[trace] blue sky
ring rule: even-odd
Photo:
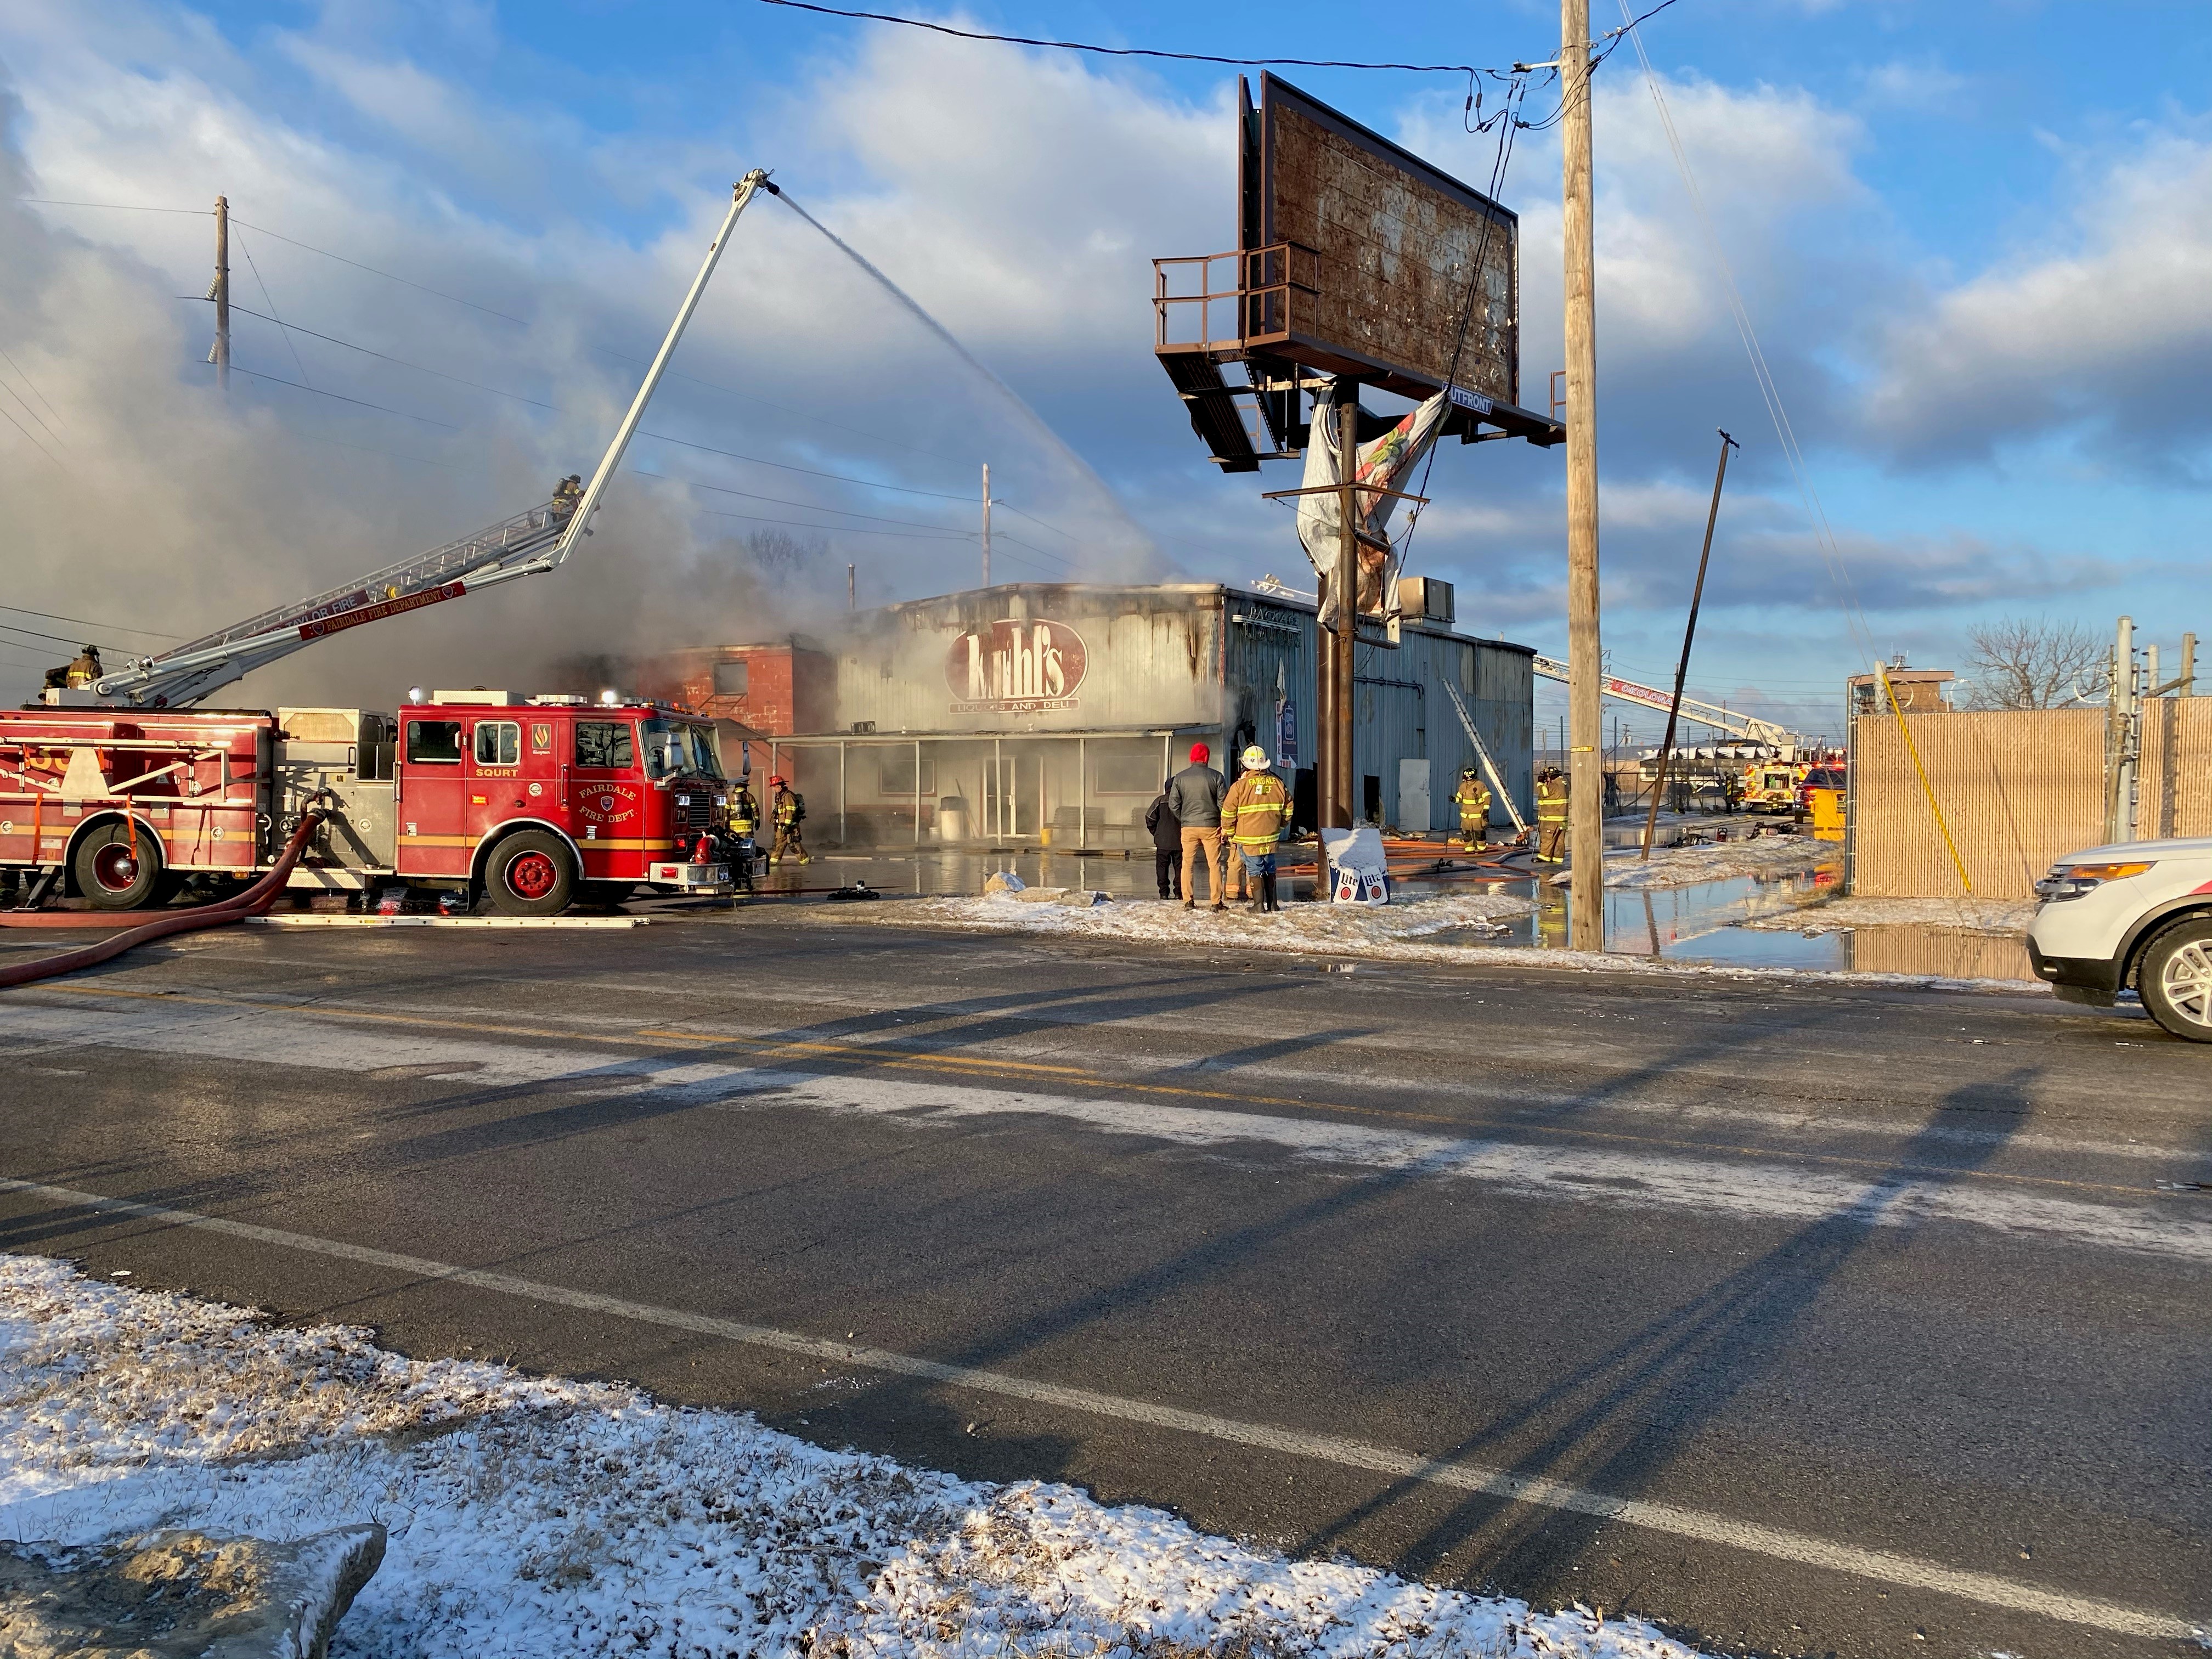
[[[1230,70],[975,46],[757,3],[171,5],[155,0],[21,0],[0,18],[7,195],[198,208],[224,191],[246,224],[237,299],[382,356],[240,319],[240,363],[313,391],[251,382],[221,404],[205,373],[204,219],[0,203],[0,408],[46,410],[54,427],[0,425],[0,499],[26,554],[17,605],[149,629],[202,627],[502,516],[592,459],[741,168],[758,161],[939,316],[1107,482],[1104,495],[791,216],[769,203],[742,229],[644,442],[593,546],[593,564],[520,596],[306,655],[249,692],[270,700],[538,670],[548,655],[805,626],[841,601],[848,560],[867,599],[911,597],[969,580],[975,465],[1029,520],[1001,519],[1001,576],[1232,579],[1298,570],[1286,515],[1256,499],[1293,476],[1223,477],[1206,464],[1149,352],[1149,258],[1231,244]],[[1950,665],[1972,623],[2018,613],[2212,634],[2201,532],[2212,334],[2212,36],[2190,6],[1676,1],[1643,33],[1799,435],[1875,647]],[[1605,629],[1618,671],[1661,676],[1672,660],[1718,427],[1744,441],[1723,520],[1693,686],[1823,731],[1861,653],[1751,378],[1632,52],[1601,70],[1597,109]],[[978,6],[927,15],[1008,32],[1206,52],[1507,64],[1556,52],[1557,11],[1523,1],[1393,8],[1388,24],[1324,6],[1139,3]],[[1462,625],[1556,650],[1564,640],[1559,454],[1502,445],[1443,453],[1415,566],[1458,583]],[[1461,132],[1455,77],[1293,70],[1291,79],[1467,178],[1487,173],[1489,143]],[[1523,378],[1532,403],[1558,360],[1557,150],[1527,133],[1503,195],[1522,215]],[[738,544],[798,522],[812,558],[763,575]],[[28,676],[45,647],[0,635],[0,675]],[[298,243],[411,277],[451,300],[364,273]]]

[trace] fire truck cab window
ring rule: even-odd
[[[575,726],[575,765],[580,769],[629,769],[635,764],[633,728],[628,721],[617,722],[579,720]]]
[[[410,720],[407,724],[407,759],[410,763],[458,763],[461,757],[460,741],[461,724],[456,720]]]
[[[721,775],[712,733],[708,728],[651,718],[643,723],[647,776],[656,781],[684,773],[697,773],[719,778]]]
[[[474,729],[474,750],[476,763],[483,767],[514,767],[520,764],[520,723],[506,721],[479,721]]]

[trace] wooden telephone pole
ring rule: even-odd
[[[988,464],[983,463],[981,468],[981,483],[982,486],[981,542],[981,585],[987,588],[992,585],[991,563],[991,518],[990,471]]]
[[[228,393],[231,358],[229,316],[228,214],[227,197],[219,196],[215,202],[216,242],[215,277],[210,294],[216,306],[216,337],[210,360],[217,366],[219,389]]]
[[[1569,776],[1570,790],[1571,945],[1577,950],[1604,949],[1603,824],[1597,464],[1596,460],[1592,152],[1588,0],[1562,0],[1561,55],[1565,301],[1570,713]]]

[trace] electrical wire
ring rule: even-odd
[[[1422,64],[1224,56],[1135,47],[1114,47],[1072,41],[1016,36],[959,28],[935,22],[877,12],[845,9],[801,0],[760,0],[763,3],[857,21],[874,21],[900,25],[969,40],[1025,46],[1113,57],[1153,58],[1249,67],[1275,66],[1431,73],[1498,74],[1465,64]]]
[[[230,365],[232,372],[270,383],[310,392],[315,394],[450,430],[460,430],[456,425],[330,392],[244,368],[234,362]],[[197,368],[209,365],[196,363]]]
[[[866,520],[871,522],[896,525],[916,529],[935,531],[954,535],[981,533],[962,531],[954,526],[930,525],[918,521],[900,520],[828,507],[817,503],[765,496],[750,492],[637,468],[627,468],[627,472],[687,487],[764,502]]]
[[[191,215],[213,217],[213,210],[190,210],[167,207],[111,204],[41,198],[18,196],[8,199],[27,204],[106,210]]]
[[[234,226],[242,225],[289,245],[448,301],[526,327],[526,320],[434,289],[277,233],[267,228],[248,223],[233,215],[230,222]]]
[[[4,360],[44,406],[58,424],[66,425],[56,408],[5,349],[0,347],[0,360]]]
[[[0,623],[0,633],[12,634],[61,645],[81,645],[85,642],[82,635],[73,636],[60,636],[5,623]]]
[[[162,639],[179,639],[184,637],[159,630],[146,630],[106,623],[99,623],[56,613],[47,613],[18,606],[0,605],[0,611],[101,629],[112,632],[133,633]]]
[[[3,415],[48,461],[58,468],[63,465],[21,421],[17,420],[12,412],[3,408],[0,408],[0,415]]]
[[[1683,144],[1626,0],[1620,0],[1626,22],[1620,33],[1634,46],[1672,155],[1722,278],[1724,301],[1745,347],[1754,377],[1783,452],[1815,526],[1815,543],[1838,591],[1846,624],[1864,662],[1871,668],[1876,654],[1872,632],[1856,596],[1840,547],[1820,500],[1710,212],[1689,164]]]
[[[1486,213],[1470,272],[1443,394],[1448,400],[1455,386],[1477,294],[1483,289],[1484,265],[1494,219]],[[1510,167],[1514,136],[1521,125],[1515,106],[1525,99],[1526,79],[1516,82],[1495,120],[1499,137],[1486,195],[1489,200],[1498,200]],[[1422,505],[1417,502],[1410,511],[1405,533],[1398,545],[1398,568],[1402,570],[1419,521]],[[1425,496],[1438,443],[1432,439],[1425,459],[1420,483],[1413,495]]]
[[[233,302],[231,310],[276,323],[278,326],[402,367],[458,384],[556,413],[562,412],[557,406],[393,356],[345,339],[296,325],[286,324],[280,319],[257,312]],[[178,299],[198,303],[203,296],[179,295]]]
[[[273,321],[283,334],[289,350],[294,360],[302,386],[308,385],[308,379],[289,328],[276,314],[273,299],[254,262],[246,239],[240,234],[236,239],[241,252],[245,254],[249,268],[270,308],[270,313],[266,319]]]

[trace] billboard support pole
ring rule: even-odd
[[[1603,951],[1603,775],[1599,747],[1601,738],[1598,492],[1595,432],[1592,146],[1589,76],[1589,0],[1562,0],[1561,76],[1567,453],[1566,466],[1570,691],[1569,787],[1571,945],[1584,951]]]
[[[1335,817],[1323,821],[1334,828],[1350,828],[1354,822],[1353,684],[1358,604],[1358,519],[1357,495],[1358,411],[1358,382],[1340,379],[1337,399],[1340,484],[1340,539],[1334,580],[1337,609],[1332,643],[1334,660],[1331,702],[1327,714],[1331,725],[1332,794]]]

